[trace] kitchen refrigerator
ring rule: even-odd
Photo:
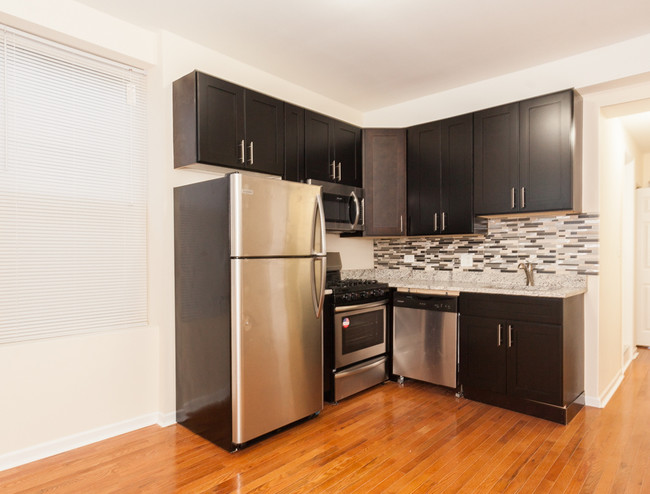
[[[250,441],[291,423],[318,413],[323,404],[322,353],[322,314],[326,268],[325,228],[320,187],[237,173],[221,178],[179,187],[174,190],[176,327],[176,388],[177,422],[225,449],[233,451]]]

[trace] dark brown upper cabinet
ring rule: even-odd
[[[347,123],[311,111],[305,110],[305,178],[310,179],[340,183],[353,186],[361,187],[362,183],[361,170],[361,129]]]
[[[473,170],[472,153],[472,114],[461,116],[411,127],[407,131],[407,175],[408,235],[462,234],[474,232],[474,225],[472,201]]]
[[[362,134],[363,155],[362,164],[363,186],[365,194],[364,204],[365,220],[364,236],[397,236],[406,234],[406,129],[363,129]]]
[[[304,108],[285,103],[285,150],[284,154],[285,164],[285,169],[283,177],[287,180],[299,182],[304,179],[304,140],[305,112]]]
[[[284,173],[284,102],[200,72],[194,71],[173,83],[174,166],[178,167],[199,164],[214,165],[280,175]]]
[[[574,174],[572,137],[573,121],[573,91],[568,90],[474,113],[474,213],[482,215],[551,211],[558,210],[579,210],[579,176]]]

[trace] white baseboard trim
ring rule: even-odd
[[[624,373],[622,369],[610,383],[603,393],[598,397],[586,397],[585,401],[585,405],[600,408],[604,408],[610,400],[622,382],[624,377]]]
[[[176,412],[165,413],[159,412],[158,414],[158,418],[156,422],[159,426],[163,427],[167,427],[176,423]]]
[[[162,415],[158,413],[153,413],[75,434],[6,454],[0,456],[0,471],[5,470],[67,451],[128,432],[159,423],[162,418],[166,418],[169,414]]]

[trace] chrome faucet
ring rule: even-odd
[[[526,286],[534,286],[534,270],[533,272],[534,265],[529,262],[525,262],[519,263],[518,268],[519,270],[519,268],[523,269],[526,276]]]

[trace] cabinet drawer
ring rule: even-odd
[[[563,299],[521,296],[475,293],[461,293],[459,307],[461,316],[474,316],[508,320],[529,321],[544,324],[556,324],[561,325],[563,321]]]

